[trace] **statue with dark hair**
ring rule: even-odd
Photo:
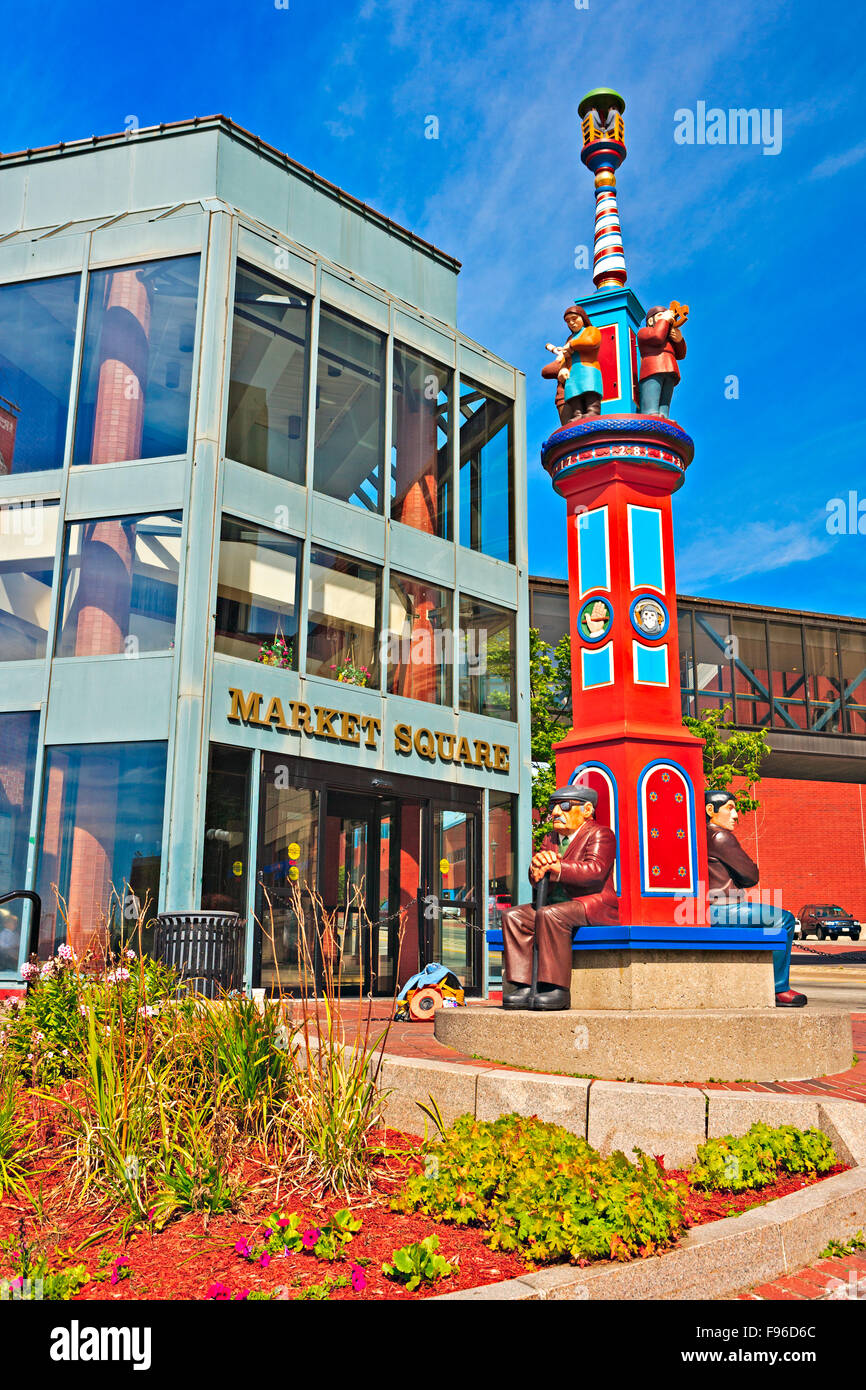
[[[789,979],[791,951],[795,924],[795,916],[786,910],[766,903],[748,901],[745,890],[756,887],[759,879],[758,867],[742,848],[734,832],[738,819],[735,800],[729,791],[706,789],[704,799],[707,821],[707,834],[710,922],[714,926],[782,926],[787,934],[787,946],[773,953],[775,998],[777,1007],[803,1007],[808,997],[791,989]]]

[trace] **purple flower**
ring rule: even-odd
[[[321,1232],[320,1228],[312,1227],[302,1233],[302,1244],[304,1249],[313,1249],[321,1236]]]
[[[271,1256],[269,1252],[265,1251],[261,1256],[258,1263],[264,1268],[268,1267],[271,1261]]]
[[[231,1300],[231,1294],[228,1286],[224,1283],[217,1281],[209,1285],[206,1294],[206,1298],[214,1300]]]
[[[354,1292],[359,1293],[363,1292],[367,1286],[367,1279],[364,1270],[358,1265],[350,1261],[351,1271],[351,1282]]]
[[[270,1227],[264,1229],[264,1236],[266,1239],[271,1237],[273,1233],[273,1229]]]
[[[252,1259],[252,1254],[248,1239],[242,1238],[236,1243],[234,1248],[236,1253],[241,1257],[245,1259]]]

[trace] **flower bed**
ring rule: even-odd
[[[331,1011],[292,1034],[277,1007],[234,997],[213,1006],[180,993],[171,973],[126,947],[120,957],[80,963],[69,949],[31,970],[27,1000],[0,1009],[0,1277],[24,1298],[37,1280],[42,1297],[82,1299],[413,1299],[499,1282],[553,1262],[587,1263],[641,1258],[673,1248],[690,1226],[730,1215],[843,1170],[822,1133],[755,1124],[746,1136],[708,1140],[689,1173],[667,1171],[662,1155],[603,1156],[564,1128],[514,1115],[483,1123],[465,1115],[445,1130],[434,1104],[427,1112],[439,1131],[429,1143],[382,1128],[375,1072],[387,1032],[372,1041],[366,1029],[348,1045]]]
[[[391,1210],[411,1178],[423,1178],[426,1163],[423,1141],[390,1130],[373,1132],[372,1142],[383,1151],[373,1170],[371,1192],[321,1199],[312,1185],[276,1202],[273,1168],[250,1157],[239,1174],[250,1193],[239,1211],[207,1218],[200,1213],[180,1214],[160,1230],[145,1225],[125,1239],[120,1235],[117,1206],[77,1201],[50,1150],[37,1159],[31,1184],[37,1200],[7,1197],[0,1207],[0,1279],[14,1278],[20,1263],[13,1256],[23,1241],[43,1255],[52,1273],[85,1266],[87,1281],[72,1297],[73,1301],[163,1299],[180,1300],[262,1298],[353,1300],[414,1300],[510,1279],[539,1266],[518,1252],[490,1249],[488,1232],[480,1226],[439,1221],[424,1213]],[[687,1172],[666,1169],[663,1180],[683,1184],[686,1194],[683,1229],[739,1213],[844,1170],[836,1163],[822,1175],[785,1175],[760,1189],[733,1193],[692,1189]],[[361,1224],[335,1260],[324,1258],[312,1247],[281,1254],[266,1250],[273,1213],[296,1214],[302,1233],[326,1230],[336,1213],[346,1207]],[[392,1263],[395,1250],[437,1236],[437,1254],[453,1265],[452,1273],[412,1289],[383,1275],[382,1265]]]

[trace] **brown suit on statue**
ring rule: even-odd
[[[513,984],[528,985],[531,981],[533,939],[538,938],[538,982],[569,989],[571,983],[573,930],[577,927],[617,925],[619,921],[618,900],[612,883],[616,856],[616,839],[612,830],[590,819],[575,833],[562,854],[559,879],[550,878],[550,896],[561,898],[537,910],[531,905],[507,909],[502,914],[505,977]]]

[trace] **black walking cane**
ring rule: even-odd
[[[546,905],[549,885],[549,874],[545,873],[538,881],[535,887],[535,893],[534,908],[536,912]],[[538,959],[538,943],[537,928],[533,935],[533,947],[530,992],[530,1003],[537,993]]]

